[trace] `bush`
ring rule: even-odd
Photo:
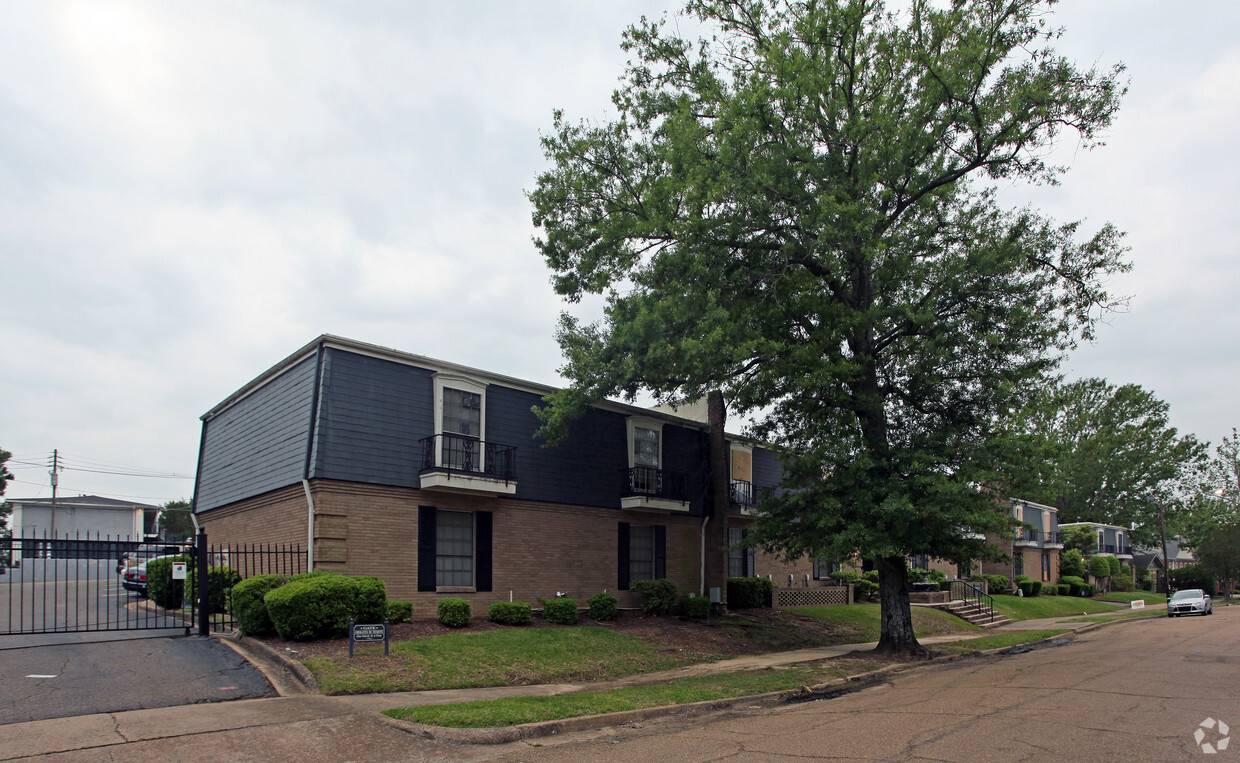
[[[1146,591],[1152,592],[1154,589],[1155,582],[1152,578],[1146,577],[1141,580],[1139,584],[1141,590]]]
[[[1064,595],[1079,596],[1084,585],[1084,581],[1081,577],[1068,575],[1061,575],[1060,580],[1060,594]],[[1064,589],[1065,585],[1069,588],[1065,593]]]
[[[710,613],[710,597],[698,596],[690,594],[681,601],[681,609],[685,617],[693,619],[703,619],[709,617]]]
[[[1061,578],[1064,576],[1079,577],[1083,578],[1086,573],[1086,569],[1081,552],[1076,549],[1068,549],[1061,552],[1060,563],[1060,568]]]
[[[1114,556],[1103,557],[1108,560],[1109,568],[1109,576],[1115,576],[1120,574],[1123,568],[1121,561]]]
[[[1043,584],[1040,595],[1047,596],[1051,596],[1058,595],[1058,586],[1053,584]]]
[[[1044,585],[1042,581],[1031,581],[1032,592],[1031,595],[1036,597],[1040,595],[1044,589]]]
[[[1002,594],[1007,592],[1013,586],[1006,576],[995,574],[975,574],[969,577],[970,582],[986,581],[987,585],[987,593],[992,594]]]
[[[1095,578],[1106,578],[1110,576],[1111,572],[1111,568],[1108,559],[1113,557],[1095,556],[1088,559],[1088,568],[1089,574]]]
[[[352,589],[350,611],[350,616],[360,623],[382,623],[387,617],[388,610],[385,584],[378,577],[360,576],[358,577],[345,577]]]
[[[491,604],[488,609],[488,619],[493,622],[504,625],[519,626],[529,625],[532,621],[532,607],[529,603],[517,602],[497,602]]]
[[[242,634],[248,636],[261,636],[273,634],[276,630],[264,600],[265,595],[270,591],[284,585],[288,580],[283,576],[271,574],[255,575],[239,582],[232,589],[230,600],[230,610]]]
[[[1039,595],[1042,589],[1042,585],[1041,581],[1031,581],[1027,579],[1018,583],[1018,587],[1023,596],[1028,597],[1034,597]]]
[[[925,577],[925,580],[941,584],[947,582],[947,574],[940,570],[929,570]]]
[[[1086,584],[1082,587],[1082,591],[1081,595],[1085,597],[1093,597],[1097,592],[1097,584]]]
[[[770,607],[773,599],[773,584],[768,578],[727,578],[727,599],[728,607],[738,609],[747,608]]]
[[[264,601],[279,637],[289,640],[307,640],[319,638],[336,638],[346,636],[353,588],[345,576],[332,574],[309,578],[293,579],[285,585],[266,592]]]
[[[1067,596],[1071,594],[1071,584],[1061,583],[1057,585],[1058,590],[1058,594],[1063,596]]]
[[[597,621],[611,621],[616,617],[618,609],[618,601],[617,597],[610,593],[602,592],[590,597],[587,602],[589,610],[590,617]]]
[[[1216,596],[1216,588],[1214,578],[1200,569],[1196,564],[1171,571],[1171,579],[1173,590],[1196,588],[1204,589],[1205,593],[1212,596]],[[148,571],[148,586],[151,579]]]
[[[168,609],[181,609],[184,600],[185,580],[172,580],[172,562],[183,562],[192,563],[193,559],[186,555],[149,560],[146,564],[147,597],[159,606]]]
[[[401,600],[389,600],[386,604],[386,615],[387,619],[391,624],[411,622],[414,607],[412,602]]]
[[[1131,578],[1131,570],[1122,570],[1119,574],[1112,578],[1111,583],[1112,590],[1122,592],[1129,592],[1134,590],[1134,584]]]
[[[830,574],[832,581],[839,585],[853,584],[854,588],[854,600],[859,601],[866,600],[877,593],[878,586],[876,580],[872,581],[852,571],[840,571]]]
[[[440,623],[448,627],[458,628],[467,626],[471,617],[471,606],[468,601],[457,598],[445,598],[438,601],[437,616]]]
[[[642,610],[648,614],[665,615],[671,612],[676,602],[676,592],[675,585],[667,579],[639,579],[631,582],[630,589],[642,596]]]
[[[579,618],[576,599],[567,598],[558,598],[542,602],[544,606],[543,615],[544,619],[551,623],[565,625],[572,625],[577,623]]]
[[[213,613],[218,613],[226,611],[228,594],[241,580],[240,574],[230,567],[221,566],[208,568],[208,612]],[[192,564],[186,587],[186,594],[187,598],[194,601],[198,600],[198,592],[196,578],[197,569],[192,569]]]

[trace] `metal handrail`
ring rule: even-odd
[[[951,581],[951,596],[953,600],[958,599],[977,610],[980,614],[987,615],[990,621],[994,621],[994,600],[992,596],[982,591],[982,585],[960,580]]]
[[[622,470],[624,475],[621,493],[623,497],[642,496],[684,501],[686,493],[684,476],[678,473],[649,466],[637,466]]]
[[[470,474],[477,474],[512,481],[516,480],[516,446],[483,441],[469,436],[444,433],[422,438],[423,456],[422,472],[437,470]]]

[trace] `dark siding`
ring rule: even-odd
[[[698,516],[702,514],[705,498],[709,487],[707,442],[705,433],[698,429],[677,426],[669,423],[662,427],[662,453],[663,469],[678,473],[684,476],[686,492],[691,505],[690,513]],[[627,451],[622,463],[627,466]],[[625,445],[627,448],[627,432],[625,432]]]
[[[627,438],[625,416],[592,408],[570,425],[568,437],[559,445],[546,447],[534,435],[541,423],[531,409],[542,402],[538,395],[492,384],[487,389],[485,439],[490,442],[516,446],[517,498],[531,500],[613,508],[618,508],[622,471],[627,465]]]
[[[311,357],[293,367],[207,421],[205,425],[197,490],[197,508],[201,512],[299,482],[303,475],[314,378],[314,358]]]
[[[417,488],[421,454],[420,439],[434,434],[432,371],[330,348],[325,355],[316,451],[312,473],[313,477]]]
[[[773,451],[761,448],[755,448],[753,452],[753,483],[755,491],[765,488],[778,486],[782,481],[782,469],[777,456]]]

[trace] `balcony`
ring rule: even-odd
[[[1027,529],[1016,530],[1013,542],[1015,547],[1063,548],[1059,532],[1044,532]]]
[[[685,512],[689,511],[689,503],[686,496],[684,476],[678,473],[647,466],[638,466],[623,470],[624,476],[621,492],[621,507],[625,509]]]
[[[516,490],[516,447],[483,441],[469,436],[449,434],[440,434],[424,438],[420,441],[423,451],[422,465],[419,472],[421,489],[425,489],[497,496],[514,494]]]
[[[1132,556],[1132,550],[1130,545],[1126,543],[1101,543],[1098,547],[1098,553],[1103,554],[1117,556]]]
[[[751,482],[742,480],[732,480],[730,484],[730,504],[735,507],[739,507],[741,514],[756,514],[757,501],[756,492]]]

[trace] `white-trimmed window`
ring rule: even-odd
[[[485,384],[463,376],[444,373],[439,373],[434,376],[435,409],[436,459],[437,466],[465,471],[483,471],[485,466],[481,441],[485,439]]]
[[[474,583],[474,513],[470,512],[439,510],[436,515],[435,540],[436,562],[436,586],[441,587],[472,587]]]
[[[630,473],[630,487],[634,492],[655,495],[662,494],[662,461],[661,456],[662,434],[662,423],[656,420],[639,417],[631,417],[627,420],[628,454]]]

